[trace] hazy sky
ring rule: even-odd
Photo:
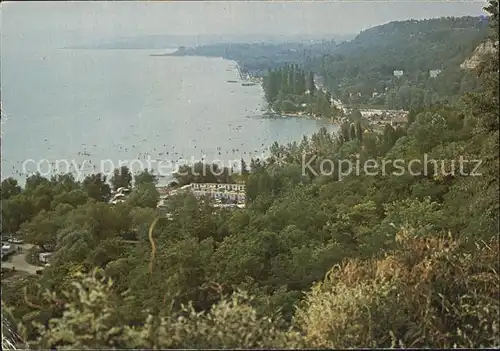
[[[375,25],[395,20],[417,19],[447,16],[481,15],[486,1],[424,1],[420,0],[404,1],[344,1],[265,2],[261,1],[177,2],[124,2],[120,1],[98,2],[2,2],[1,8],[2,41],[20,41],[48,36],[57,41],[82,42],[115,37],[123,37],[154,34],[178,35],[183,34],[269,34],[273,35],[320,34],[351,34]]]

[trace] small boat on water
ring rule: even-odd
[[[237,83],[237,81],[235,80],[227,80],[228,83]]]
[[[240,85],[245,86],[252,86],[256,85],[255,83],[251,82],[245,82]]]

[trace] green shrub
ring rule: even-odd
[[[181,314],[168,316],[149,316],[141,327],[134,327],[119,324],[117,309],[119,301],[113,293],[111,280],[98,277],[97,270],[88,275],[78,274],[71,288],[64,292],[62,297],[52,292],[46,292],[44,296],[46,304],[65,305],[61,317],[49,319],[47,327],[37,322],[33,324],[38,330],[38,338],[29,342],[31,347],[44,349],[57,347],[62,348],[205,348],[237,348],[242,346],[250,348],[284,347],[288,345],[301,346],[300,335],[296,332],[282,328],[283,323],[279,320],[258,316],[254,308],[250,304],[252,299],[242,292],[237,292],[228,298],[224,298],[208,312],[198,313],[190,306],[183,306]]]
[[[497,238],[488,243],[476,244],[477,248],[473,251],[467,250],[467,243],[433,235],[423,237],[411,235],[411,230],[398,234],[399,247],[383,259],[363,261],[349,260],[343,265],[329,274],[324,282],[316,284],[296,313],[295,322],[298,328],[304,331],[306,342],[314,347],[342,348],[353,347],[389,347],[393,346],[446,348],[453,347],[464,347],[471,348],[500,346],[499,325],[500,308],[499,247]]]
[[[44,266],[44,265],[39,259],[39,254],[43,252],[42,251],[38,246],[33,246],[33,247],[29,249],[25,257],[26,262],[32,265],[40,266]]]

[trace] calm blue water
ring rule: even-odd
[[[168,175],[175,167],[175,162],[187,162],[201,159],[205,154],[205,160],[219,160],[226,166],[243,157],[261,156],[274,141],[283,143],[300,139],[315,132],[323,125],[333,131],[336,127],[326,122],[297,118],[268,119],[261,115],[265,105],[261,86],[244,86],[226,81],[238,78],[235,62],[214,58],[192,57],[151,57],[158,50],[74,50],[45,48],[22,52],[3,50],[1,60],[2,110],[2,178],[13,176],[22,182],[26,172],[40,171],[47,176],[51,172],[72,170],[81,179],[84,175],[99,171],[109,172],[111,168],[128,163],[134,170],[149,167]],[[165,160],[160,166],[157,160]]]

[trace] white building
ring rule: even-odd
[[[209,191],[223,191],[244,192],[245,190],[245,185],[243,184],[237,184],[205,183],[193,183],[185,186],[185,188],[191,188],[192,190]]]
[[[429,70],[429,74],[431,78],[434,78],[438,76],[442,71],[439,69],[435,69],[437,70]]]
[[[43,252],[45,253],[40,253],[39,256],[39,261],[43,263],[48,263],[49,260],[52,255],[52,253],[48,252]]]
[[[122,187],[121,187],[117,189],[118,190],[112,192],[112,196],[109,202],[111,204],[123,203],[126,199],[130,192],[130,189]]]
[[[160,196],[158,207],[163,207],[168,197],[179,193],[179,191],[191,191],[195,196],[200,197],[208,196],[216,200],[229,200],[242,205],[246,201],[245,185],[243,184],[212,183],[190,183],[192,184],[185,185],[178,189],[173,190],[168,194]]]
[[[403,70],[394,70],[393,73],[394,76],[399,78],[399,77],[403,76],[404,72]]]

